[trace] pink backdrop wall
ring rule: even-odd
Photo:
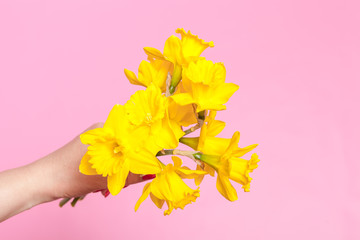
[[[360,18],[358,1],[228,1],[142,1],[19,1],[1,0],[0,5],[0,150],[1,154],[0,171],[26,164],[60,147],[94,122],[105,120],[110,109],[116,103],[123,104],[138,87],[129,85],[123,73],[124,67],[136,71],[141,60],[146,58],[141,47],[150,46],[162,49],[165,40],[179,27],[189,29],[208,41],[213,40],[216,47],[206,51],[205,56],[212,60],[224,62],[227,69],[227,81],[237,83],[241,87],[228,104],[228,110],[218,115],[228,123],[223,136],[230,136],[236,130],[241,131],[241,145],[260,143],[256,151],[261,159],[259,167],[254,173],[250,194],[239,191],[239,200],[232,203],[222,198],[215,188],[215,180],[207,178],[201,188],[201,197],[194,203],[165,217],[148,198],[135,214],[134,205],[141,193],[143,184],[126,189],[118,196],[105,199],[99,194],[93,194],[75,208],[67,207],[60,209],[57,202],[42,205],[0,224],[0,239],[271,239],[360,239],[360,189],[358,143],[359,137],[360,33],[359,28]]]

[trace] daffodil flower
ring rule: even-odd
[[[135,73],[127,69],[124,70],[125,74],[129,81],[131,83],[135,85],[140,85],[146,87],[150,86],[151,83],[153,83],[163,91],[161,92],[166,92],[166,80],[171,67],[171,62],[156,59],[154,60],[149,61],[151,62],[143,61],[141,62],[138,71],[138,78],[135,74]]]
[[[103,127],[90,130],[80,135],[81,143],[89,145],[87,153],[82,158],[79,168],[80,172],[87,175],[100,175],[107,177],[108,189],[112,195],[118,194],[124,186],[129,171],[136,174],[154,174],[158,173],[161,166],[155,155],[139,144],[137,137],[132,133],[133,129],[128,121],[124,106],[120,105],[115,105],[111,111]]]
[[[186,92],[173,95],[172,97],[174,101],[181,105],[186,105],[194,103],[197,107],[196,111],[199,112],[206,110],[225,110],[226,108],[225,104],[233,94],[233,93],[237,91],[239,87],[233,83],[225,83],[226,71],[224,65],[221,63],[214,63],[205,59],[201,59],[196,62],[191,62],[188,67],[183,69],[182,80],[183,86]]]
[[[144,188],[141,196],[137,202],[135,206],[135,211],[137,211],[141,203],[149,196],[156,206],[161,209],[166,201],[168,208],[164,213],[164,215],[169,215],[173,209],[181,208],[182,209],[189,203],[195,202],[196,198],[200,196],[199,187],[195,190],[186,185],[182,179],[183,178],[188,178],[190,179],[200,175],[208,174],[203,171],[191,170],[186,167],[182,167],[182,161],[180,158],[173,156],[172,159],[174,164],[163,165],[162,171],[160,173],[156,174],[156,178],[151,182],[146,184]]]
[[[184,137],[179,140],[182,143],[193,148],[195,150],[202,152],[204,152],[204,145],[206,148],[204,153],[212,154],[211,150],[214,145],[217,148],[225,149],[228,145],[231,139],[219,138],[214,137],[219,134],[225,127],[225,122],[217,120],[215,121],[216,111],[210,111],[208,116],[205,117],[205,121],[201,128],[200,137]],[[214,176],[215,170],[206,164],[201,165],[197,165],[197,170],[203,170],[207,172],[212,176]],[[196,185],[200,185],[205,175],[201,175],[194,179]],[[205,140],[208,140],[206,146],[205,144]],[[208,148],[211,151],[207,151]]]
[[[209,166],[214,169],[217,173],[217,182],[216,186],[219,192],[227,199],[231,201],[234,201],[238,199],[236,191],[230,182],[230,179],[241,184],[245,192],[250,191],[250,183],[252,178],[248,174],[257,168],[259,160],[257,154],[253,153],[250,160],[239,158],[242,156],[252,148],[249,148],[245,150],[238,147],[238,143],[240,138],[239,132],[235,132],[229,144],[226,149],[222,148],[215,148],[210,152],[214,155],[202,154],[200,153],[195,155],[198,159],[204,162]]]
[[[188,204],[194,202],[199,196],[199,188],[193,189],[186,185],[183,179],[193,179],[198,187],[207,173],[214,177],[217,173],[217,189],[227,200],[234,201],[238,198],[237,193],[230,180],[241,184],[245,192],[249,191],[251,179],[249,175],[258,165],[259,160],[257,154],[252,154],[250,160],[242,159],[243,155],[254,149],[258,144],[254,144],[243,148],[238,147],[240,132],[235,132],[231,139],[217,137],[225,127],[225,122],[214,119],[217,111],[226,110],[226,104],[239,87],[235,83],[225,83],[226,71],[224,63],[215,63],[200,56],[205,49],[215,46],[212,41],[206,42],[190,32],[180,28],[175,31],[182,37],[171,35],[166,41],[162,52],[154,48],[145,46],[144,50],[147,55],[147,60],[140,63],[137,74],[127,69],[123,70],[130,83],[143,86],[147,89],[135,92],[124,106],[115,105],[103,127],[87,131],[80,136],[82,143],[89,145],[87,153],[83,156],[79,168],[80,172],[89,175],[100,175],[107,177],[109,192],[114,195],[118,194],[124,186],[127,177],[130,172],[137,174],[156,174],[156,178],[145,185],[143,192],[135,206],[135,212],[148,195],[158,208],[162,208],[165,202],[168,208],[163,215],[169,215],[173,209],[183,208]],[[197,170],[192,170],[182,165],[182,159],[172,156],[173,164],[165,165],[156,158],[164,155],[175,155],[188,157],[197,163]],[[194,151],[177,149],[180,142],[196,150]],[[200,128],[201,128],[199,137],[184,137]],[[182,127],[189,127],[185,131]]]
[[[136,141],[142,142],[155,156],[158,151],[164,148],[172,149],[178,147],[178,139],[184,134],[181,130],[180,126],[172,126],[169,119],[168,106],[168,101],[166,97],[161,94],[161,90],[152,83],[146,90],[140,90],[131,96],[129,101],[125,105],[126,111],[129,121],[135,128],[134,132],[136,136],[140,136]]]
[[[236,157],[240,157],[244,155],[252,150],[257,147],[257,144],[253,144],[243,148],[239,148],[237,144],[239,140],[235,140],[240,136],[239,131],[235,133],[232,139],[223,138],[215,137],[225,128],[225,122],[220,121],[215,119],[216,113],[215,111],[210,111],[209,115],[206,117],[200,133],[200,137],[190,138],[181,138],[179,141],[206,155],[215,156],[217,157],[207,157],[202,166],[197,166],[198,171],[201,169],[207,172],[212,176],[214,176],[215,168],[208,164],[209,159],[221,159],[217,156],[222,156],[231,144],[231,151],[235,153]],[[200,176],[194,179],[197,186],[202,182],[204,176]]]
[[[175,88],[181,79],[182,72],[182,68],[187,66],[189,63],[197,61],[200,57],[201,53],[208,47],[213,47],[214,45],[212,41],[206,42],[198,37],[199,36],[193,35],[190,31],[186,32],[184,29],[180,28],[175,31],[181,34],[181,40],[177,37],[173,35],[168,38],[165,43],[163,54],[158,50],[154,48],[149,47],[145,47],[144,50],[148,56],[148,60],[153,61],[153,60],[168,61],[172,63],[172,68],[171,72],[172,78],[171,82],[170,91],[172,94],[175,90]]]

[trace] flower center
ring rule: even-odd
[[[147,112],[145,118],[145,123],[147,124],[151,123],[153,119],[151,113]]]
[[[116,154],[121,154],[122,156],[122,152],[123,153],[125,149],[124,146],[117,144],[119,143],[114,143],[113,149],[113,153]]]

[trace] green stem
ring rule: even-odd
[[[81,197],[76,197],[76,199],[75,197],[71,203],[71,206],[74,207],[75,207],[76,204]]]
[[[197,124],[192,127],[184,131],[185,132],[184,136],[185,136],[195,131],[200,128],[201,128],[201,125],[199,124]]]
[[[159,156],[174,155],[173,154],[174,149],[169,149],[171,150],[164,150],[160,151],[156,154],[157,158]]]
[[[193,154],[194,158],[198,160],[201,160],[202,155],[199,151],[198,153]]]
[[[200,159],[196,159],[195,156],[198,152],[194,151],[187,151],[175,149],[170,149],[172,150],[163,150],[159,152],[158,152],[156,156],[174,155],[185,156],[193,160],[198,164],[202,164],[201,163]]]
[[[62,207],[72,198],[64,198],[60,201],[59,206]]]
[[[185,132],[184,136],[185,136],[195,131],[200,128],[201,128],[204,123],[205,117],[206,117],[206,113],[205,110],[198,113],[198,123],[192,127],[184,131]]]

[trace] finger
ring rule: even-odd
[[[103,189],[101,192],[102,194],[105,198],[109,196],[110,193],[108,189]]]
[[[154,174],[142,175],[138,174],[134,174],[130,172],[127,178],[125,186],[122,188],[125,188],[132,184],[136,184],[137,183],[142,182],[153,179],[157,176]],[[101,191],[101,193],[105,198],[109,196],[110,193],[108,189],[106,188],[107,189],[103,189],[95,191],[93,192],[97,192]]]
[[[154,174],[150,174],[142,176],[142,181],[150,180],[156,178],[156,175]]]
[[[157,176],[154,174],[142,175],[138,174],[134,174],[130,172],[127,178],[126,185],[129,185],[145,181],[150,180],[155,178]]]

